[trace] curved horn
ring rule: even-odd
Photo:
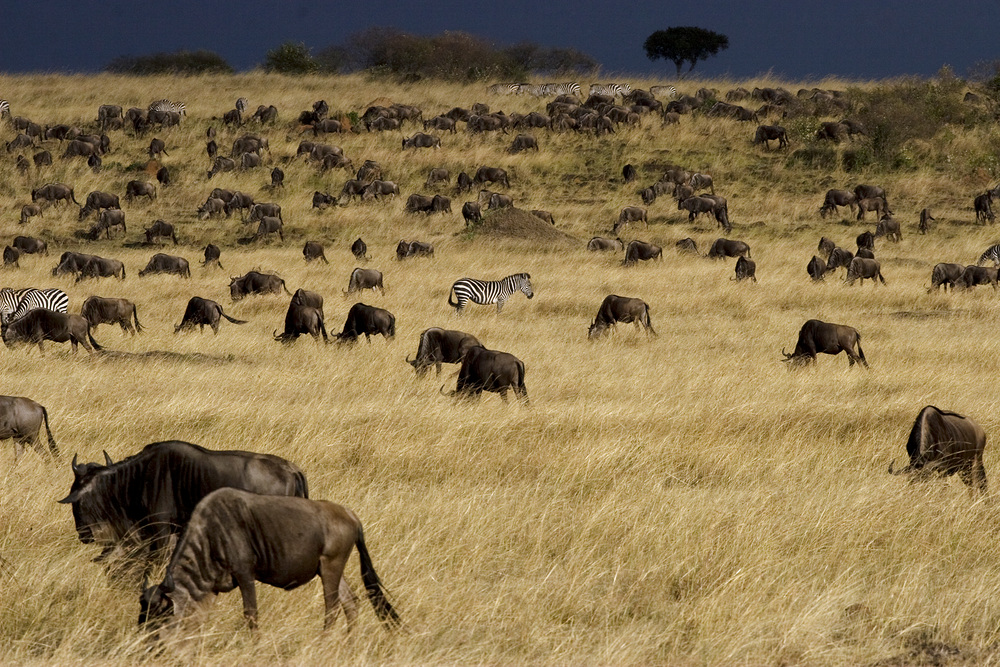
[[[114,463],[110,456],[109,456],[105,450],[102,450],[105,460],[105,464],[106,466],[110,466]]]
[[[415,363],[409,359],[409,355],[407,354],[405,358],[405,361],[408,363]]]
[[[890,463],[890,465],[888,469],[888,472],[890,475],[895,474],[893,469],[894,465],[894,458]]]
[[[75,452],[73,459],[71,463],[71,465],[73,472],[79,474],[77,473],[81,472],[80,468],[77,464],[77,460],[78,456]]]

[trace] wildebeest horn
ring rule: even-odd
[[[73,459],[71,463],[72,470],[73,470],[75,474],[80,472],[77,462],[78,455],[75,453]]]
[[[412,363],[410,364],[414,363],[409,359],[409,355],[407,353],[405,360],[408,363]]]
[[[103,456],[104,454],[105,462],[106,466],[110,466],[114,463],[110,456],[109,456],[105,450],[102,450]]]
[[[890,465],[888,469],[888,473],[892,475],[892,474],[896,474],[893,469],[894,463],[894,458],[890,463]]]
[[[782,348],[782,354],[786,357],[786,361],[792,359],[794,355],[793,354],[789,354],[785,352],[784,348]]]

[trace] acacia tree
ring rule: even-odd
[[[673,62],[676,66],[678,79],[682,77],[681,70],[683,63],[690,62],[688,73],[692,70],[697,62],[717,54],[729,46],[728,36],[709,30],[692,26],[680,26],[654,32],[645,40],[644,47],[647,57],[653,61],[662,58]]]

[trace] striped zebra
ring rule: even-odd
[[[530,300],[533,296],[529,273],[517,273],[496,281],[486,281],[469,278],[462,278],[454,283],[449,293],[448,304],[456,308],[456,314],[460,316],[468,300],[483,305],[497,303],[497,314],[501,313],[504,302],[516,292],[521,290]],[[454,293],[457,303],[451,300]]]
[[[508,95],[517,94],[521,84],[515,83],[497,83],[488,87],[487,92],[492,95]]]
[[[244,114],[249,105],[249,100],[245,97],[241,97],[236,100],[235,107],[240,113],[240,114]]]
[[[1000,243],[990,246],[983,254],[982,254],[977,262],[977,266],[982,264],[988,261],[992,261],[996,267],[1000,267]]]
[[[649,90],[650,94],[657,98],[664,97],[671,99],[677,98],[677,89],[672,85],[666,85],[664,86],[652,86]]]
[[[591,84],[589,91],[589,95],[603,95],[613,97],[624,97],[630,93],[632,89],[630,85],[626,83],[611,83],[609,84]]]
[[[178,113],[182,116],[186,116],[186,105],[183,103],[176,103],[166,99],[162,99],[153,102],[148,106],[148,111],[166,111]]]
[[[16,290],[9,288],[3,288],[0,292],[0,321],[5,324],[15,321],[30,311],[39,308],[43,308],[63,313],[67,313],[69,298],[64,291],[55,288],[42,290],[31,288]]]
[[[579,96],[581,92],[581,88],[579,84],[575,82],[563,82],[561,83],[547,83],[542,85],[542,92],[544,96],[572,95]]]
[[[10,105],[8,101],[0,98],[0,119],[11,116]]]

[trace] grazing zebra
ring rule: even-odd
[[[15,321],[30,311],[39,308],[43,308],[63,313],[67,312],[69,298],[65,292],[56,288],[42,290],[31,288],[16,290],[5,288],[0,291],[0,321],[5,324]]]
[[[182,116],[186,116],[186,105],[183,103],[174,103],[167,99],[161,99],[149,104],[148,111],[168,111],[177,113]]]
[[[9,102],[6,100],[0,99],[0,119],[11,116]]]
[[[241,97],[236,100],[235,107],[241,114],[245,113],[245,112],[249,105],[249,101],[246,97]]]
[[[982,264],[989,260],[993,262],[995,266],[1000,267],[1000,242],[990,247],[982,254],[977,262],[977,266]]]
[[[591,84],[589,91],[589,95],[603,95],[613,97],[624,97],[630,93],[632,89],[630,85],[626,83],[612,83],[610,84]]]
[[[523,292],[530,300],[533,296],[529,273],[517,273],[497,281],[486,281],[468,278],[460,279],[454,283],[449,293],[448,304],[456,308],[456,314],[460,315],[469,300],[481,305],[496,303],[498,315],[502,310],[504,302],[517,291]],[[457,303],[452,301],[452,292],[456,296]]]
[[[497,95],[510,95],[518,93],[521,84],[515,83],[499,83],[489,86],[487,90],[488,94]]]
[[[677,91],[674,85],[667,85],[663,86],[653,86],[648,90],[654,97],[658,98],[662,96],[672,99],[677,97]]]

